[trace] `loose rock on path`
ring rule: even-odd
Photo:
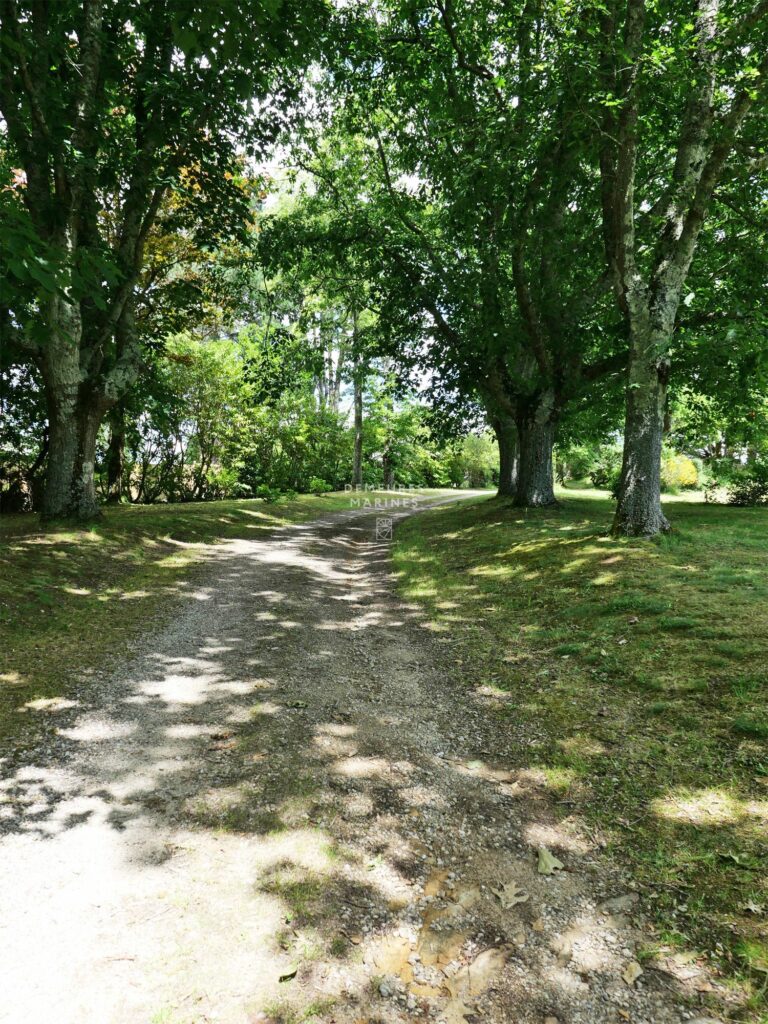
[[[418,609],[401,602],[394,594],[387,541],[376,540],[376,512],[356,511],[282,529],[266,540],[229,542],[211,548],[173,622],[147,639],[144,651],[106,679],[74,686],[70,698],[38,712],[55,716],[59,728],[32,750],[5,752],[0,819],[0,1021],[16,1024],[243,1024],[312,1021],[364,1024],[425,1020],[459,1024],[673,1024],[697,1017],[670,976],[642,968],[636,957],[642,932],[631,882],[616,874],[578,824],[555,815],[543,779],[533,770],[511,770],[520,736],[452,678],[451,637],[431,633]]]

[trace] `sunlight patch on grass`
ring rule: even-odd
[[[558,741],[558,744],[566,756],[570,757],[587,758],[601,756],[607,754],[607,749],[602,743],[587,735],[576,735]]]
[[[652,813],[672,821],[680,821],[706,825],[734,823],[740,820],[744,815],[744,811],[737,800],[730,794],[721,790],[711,789],[691,794],[671,792],[651,802],[650,807]]]
[[[743,908],[768,900],[768,854],[765,843],[768,778],[768,694],[763,663],[768,645],[768,517],[764,510],[737,509],[685,500],[669,503],[674,533],[655,540],[616,540],[606,535],[613,507],[602,494],[567,491],[558,510],[532,510],[524,518],[504,500],[438,510],[400,525],[396,539],[395,562],[402,594],[421,603],[430,629],[453,631],[458,671],[472,689],[492,687],[509,695],[491,711],[523,740],[514,756],[518,769],[551,773],[588,825],[598,827],[612,851],[632,869],[664,941],[708,951],[732,980],[745,1020],[753,1020],[760,993],[746,951],[760,942],[761,919]],[[465,627],[458,633],[437,601],[451,604],[450,618],[464,610]]]

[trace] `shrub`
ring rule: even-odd
[[[768,462],[761,461],[749,464],[734,476],[727,489],[727,499],[729,504],[740,506],[754,506],[768,504]]]
[[[280,498],[281,494],[279,489],[271,487],[266,484],[261,484],[256,487],[255,493],[258,498],[263,500],[268,503],[274,503]]]
[[[332,489],[328,482],[321,478],[317,477],[312,477],[309,482],[309,490],[311,493],[319,495],[327,493]]]
[[[622,459],[622,452],[616,447],[603,446],[599,451],[595,462],[589,473],[589,477],[594,487],[602,489],[607,489],[615,493],[620,478]]]
[[[583,480],[588,477],[593,466],[599,456],[600,448],[597,444],[575,444],[562,449],[558,449],[556,463],[556,476],[559,482],[563,484],[570,480]]]
[[[661,486],[663,491],[674,493],[680,490],[689,489],[695,489],[699,483],[699,471],[695,462],[686,455],[675,453],[665,453],[662,458],[661,477]]]

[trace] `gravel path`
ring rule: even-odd
[[[528,1024],[671,1024],[694,1018],[673,978],[649,969],[634,981],[636,947],[643,934],[631,885],[611,870],[577,823],[555,815],[543,781],[535,771],[507,771],[504,757],[526,740],[493,716],[493,697],[467,693],[451,680],[451,638],[431,633],[417,610],[394,597],[386,542],[375,539],[375,513],[355,511],[280,530],[266,540],[230,542],[212,548],[175,620],[120,671],[44,711],[60,723],[54,741],[7,758],[0,813],[0,1021],[16,1024],[179,1024],[319,1021],[358,1024],[419,1020]],[[563,865],[543,875],[548,851]]]

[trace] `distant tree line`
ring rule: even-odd
[[[697,483],[728,484],[734,500],[766,500],[768,356],[768,2],[764,0],[584,0],[575,7],[560,0],[385,0],[379,4],[235,0],[215,4],[170,0],[0,0],[0,273],[1,448],[6,509],[26,495],[48,517],[97,515],[102,499],[171,500],[337,486],[342,479],[457,483],[473,473],[450,462],[486,424],[497,440],[499,492],[521,507],[550,505],[579,448],[595,455],[586,475],[605,480],[617,499],[614,533],[650,535],[669,529],[659,498],[685,456],[696,467]],[[278,176],[258,172],[280,144],[285,166]]]

